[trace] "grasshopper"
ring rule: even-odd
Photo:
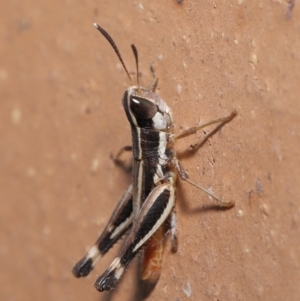
[[[171,243],[173,252],[177,251],[176,216],[174,208],[175,204],[175,194],[176,180],[178,176],[182,179],[208,194],[222,206],[227,207],[234,206],[233,202],[227,202],[216,196],[208,190],[190,180],[186,172],[177,158],[173,146],[176,141],[192,134],[209,125],[216,124],[223,125],[232,120],[237,114],[236,110],[227,116],[188,129],[178,134],[173,133],[173,122],[171,109],[154,91],[158,80],[152,67],[154,78],[149,88],[140,87],[139,80],[138,51],[132,43],[131,47],[135,58],[137,75],[137,85],[130,86],[123,95],[122,102],[126,115],[131,127],[132,139],[132,146],[127,146],[120,150],[115,158],[116,162],[124,151],[132,151],[133,156],[132,177],[132,183],[123,195],[109,220],[107,225],[93,247],[74,267],[72,271],[76,278],[87,276],[102,256],[123,236],[128,233],[124,243],[118,254],[109,267],[95,282],[95,286],[98,291],[109,290],[113,289],[122,276],[126,268],[140,251],[143,256],[143,267],[140,279],[156,284],[160,274],[163,249],[163,240],[165,233],[165,225],[168,224],[171,235]],[[130,81],[133,82],[115,43],[109,34],[97,24],[93,24],[106,39],[114,49]]]

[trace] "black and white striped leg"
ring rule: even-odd
[[[173,210],[170,216],[170,226],[171,238],[172,252],[177,252],[178,246],[177,229],[177,221],[176,212]]]
[[[120,201],[114,211],[106,227],[98,239],[95,244],[90,250],[74,267],[72,271],[73,275],[78,278],[87,276],[96,264],[101,257],[118,241],[132,225],[133,217],[132,187],[131,184],[122,197]]]
[[[106,271],[99,277],[95,283],[96,289],[100,291],[109,290],[113,289],[116,284],[120,279],[126,267],[136,255],[141,248],[165,221],[173,209],[175,201],[175,189],[173,185],[168,182],[157,187],[149,194],[142,207],[136,219],[133,224],[132,229],[117,257]]]

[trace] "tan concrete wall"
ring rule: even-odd
[[[0,300],[81,300],[133,300],[136,280],[132,272],[128,271],[113,295],[99,294],[93,287],[96,277],[104,271],[114,257],[118,246],[109,253],[87,279],[77,280],[71,274],[71,267],[93,244],[121,195],[130,182],[130,177],[114,165],[108,156],[130,142],[130,130],[120,100],[129,83],[112,49],[93,27],[93,22],[98,22],[113,36],[129,69],[135,71],[130,45],[134,43],[139,51],[142,84],[147,85],[151,80],[149,65],[154,62],[159,79],[158,93],[172,108],[177,131],[228,114],[235,108],[240,115],[214,136],[194,155],[182,161],[194,181],[213,189],[216,194],[237,203],[233,209],[225,211],[211,208],[212,202],[207,196],[185,183],[179,183],[177,203],[179,238],[178,254],[171,254],[169,241],[164,252],[163,270],[159,281],[148,300],[265,300],[300,300],[300,199],[300,100],[300,6],[296,5],[291,20],[286,20],[286,1],[209,1],[185,0],[180,4],[173,0],[163,1],[0,1],[0,201],[0,253],[1,259]],[[201,132],[177,144],[176,149],[182,151],[206,136]]]

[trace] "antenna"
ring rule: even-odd
[[[131,46],[131,47],[134,54],[136,64],[137,78],[138,91],[140,91],[139,75],[139,71],[138,58],[138,53],[137,49],[133,43]]]
[[[103,35],[110,44],[114,50],[123,66],[124,69],[131,83],[132,83],[132,80],[128,71],[123,60],[119,51],[115,43],[109,34],[101,27],[96,23],[94,23],[95,28]],[[136,52],[136,60],[137,58],[137,50]]]

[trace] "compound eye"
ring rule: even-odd
[[[132,112],[135,116],[136,117],[140,119],[150,119],[154,117],[158,110],[158,108],[156,104],[145,98],[134,96],[132,96],[130,100],[130,108]]]

